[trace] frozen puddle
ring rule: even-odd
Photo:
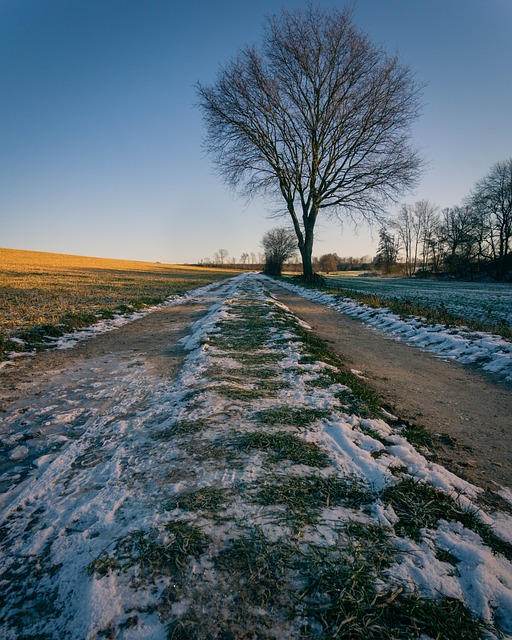
[[[112,379],[107,399],[107,381],[65,406],[45,407],[40,420],[52,414],[62,440],[37,458],[36,471],[5,486],[1,526],[1,590],[5,597],[0,616],[3,638],[98,639],[223,638],[380,637],[443,638],[512,636],[512,519],[505,513],[488,514],[476,508],[480,490],[423,457],[400,433],[400,425],[378,413],[350,388],[359,378],[341,371],[290,312],[266,293],[264,277],[243,274],[210,293],[210,309],[183,342],[189,353],[175,383],[153,384],[137,366]],[[10,452],[26,445],[11,435]],[[11,464],[22,463],[24,451],[19,450]]]

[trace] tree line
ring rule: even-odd
[[[261,46],[246,46],[221,67],[214,82],[197,84],[198,101],[206,129],[205,148],[228,185],[249,199],[260,194],[281,205],[275,213],[288,218],[301,259],[304,279],[314,281],[313,244],[317,220],[325,215],[342,220],[358,217],[381,224],[391,203],[396,203],[416,186],[424,163],[412,142],[412,125],[420,113],[422,88],[409,68],[375,44],[354,24],[351,10],[326,10],[309,3],[306,8],[268,15]],[[446,272],[468,277],[483,271],[500,280],[511,273],[512,160],[497,163],[477,185],[466,203],[440,211],[426,200],[404,205],[392,221],[382,226],[376,265],[389,272],[402,257],[407,275]],[[275,271],[276,261],[266,259],[266,270]],[[225,259],[219,254],[220,265]]]
[[[487,275],[498,280],[510,279],[512,275],[512,158],[494,164],[486,176],[479,180],[461,205],[449,207],[442,210],[427,200],[421,200],[413,204],[402,204],[398,213],[381,228],[375,266],[387,272],[402,269],[406,275],[435,274],[445,273],[461,277],[474,277],[478,275]]]

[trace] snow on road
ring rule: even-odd
[[[504,376],[508,380],[512,380],[512,344],[499,336],[462,328],[448,328],[443,325],[429,325],[414,317],[404,319],[386,308],[374,308],[363,304],[359,304],[348,298],[311,289],[306,289],[288,282],[280,280],[280,285],[308,299],[361,320],[379,331],[389,335],[395,339],[404,341],[411,345],[437,354],[442,358],[456,360],[464,364],[477,365],[486,371]]]
[[[0,513],[1,576],[0,637],[10,640],[21,638],[127,639],[258,637],[262,638],[339,637],[342,629],[353,629],[353,637],[485,637],[479,618],[488,626],[486,638],[512,637],[512,518],[505,513],[485,513],[477,507],[480,490],[426,459],[401,434],[400,425],[376,415],[348,387],[346,376],[307,338],[307,330],[265,290],[265,278],[248,274],[194,295],[211,301],[208,313],[184,341],[189,354],[177,379],[154,382],[140,365],[105,374],[104,382],[71,395],[72,381],[63,374],[63,400],[51,408],[59,445],[39,457],[29,472],[13,453],[18,446],[11,416],[1,428],[3,447],[20,473],[10,470]],[[35,417],[27,406],[25,430]]]

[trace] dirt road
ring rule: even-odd
[[[305,634],[337,638],[353,607],[354,579],[364,591],[354,627],[385,624],[388,637],[459,637],[461,605],[472,626],[471,637],[479,637],[480,619],[512,635],[511,517],[509,503],[496,497],[488,504],[479,490],[417,450],[382,420],[357,416],[358,403],[331,367],[297,329],[297,320],[268,295],[270,281],[247,274],[195,292],[177,306],[164,308],[69,350],[48,352],[25,360],[0,376],[0,443],[4,461],[0,468],[0,636],[6,640],[25,638],[142,638],[157,640],[176,636],[201,639],[226,637],[299,638]],[[382,385],[383,402],[432,420],[431,403],[453,408],[463,399],[444,392],[456,385],[459,372],[448,380],[439,373],[445,365],[433,359],[429,370],[422,353],[376,336],[356,322],[276,288],[275,293],[357,368]],[[501,450],[485,457],[454,447],[453,456],[461,464],[461,455],[474,455],[476,465],[465,467],[488,486],[505,481],[508,467],[491,465],[506,456],[503,437]],[[454,592],[460,603],[455,609],[444,606],[427,620],[417,601],[445,596],[451,604]],[[484,433],[485,445],[500,442],[495,418],[484,408],[480,419],[494,425]],[[383,623],[380,600],[399,604],[404,610]],[[450,420],[439,417],[443,431],[456,428],[462,410],[459,406]],[[418,400],[431,377],[438,381],[424,405]],[[306,585],[312,607],[305,619],[303,592],[297,585]],[[472,387],[469,396],[483,393],[481,387]],[[414,594],[414,607],[409,606],[408,589]],[[483,526],[476,509],[492,526]],[[467,419],[477,420],[476,408]]]
[[[361,371],[380,396],[384,404],[400,417],[424,425],[432,434],[443,434],[438,439],[435,453],[441,463],[473,482],[495,490],[497,484],[512,487],[512,384],[503,382],[453,362],[446,362],[430,354],[383,336],[359,321],[303,298],[275,284],[271,289],[273,294],[311,327],[316,335],[328,342],[333,351],[344,359],[351,368]]]
[[[198,302],[162,308],[115,330],[77,344],[74,348],[44,352],[34,357],[19,359],[15,367],[6,368],[0,371],[0,414],[1,420],[0,439],[3,445],[3,458],[0,468],[0,494],[16,485],[21,489],[26,476],[33,476],[58,454],[65,445],[78,438],[99,415],[113,413],[114,407],[126,404],[126,411],[134,411],[143,401],[147,391],[159,385],[169,385],[180,369],[186,352],[179,341],[208,308],[209,302]],[[134,370],[138,373],[137,385],[133,381]]]
[[[445,362],[432,355],[385,337],[356,320],[305,299],[276,285],[271,285],[274,295],[311,326],[314,332],[353,368],[362,372],[381,397],[383,403],[401,418],[425,425],[432,434],[442,434],[436,440],[434,459],[476,484],[495,490],[497,484],[512,487],[512,386],[452,362]],[[180,369],[185,352],[178,340],[186,334],[191,323],[198,320],[208,307],[208,303],[196,303],[161,309],[114,331],[80,343],[73,349],[47,352],[20,362],[15,368],[0,370],[0,407],[11,434],[18,434],[17,446],[26,446],[30,452],[24,457],[7,459],[2,466],[3,475],[0,488],[4,490],[33,470],[34,462],[43,455],[55,455],[68,438],[80,437],[89,422],[111,402],[119,403],[120,398],[135,393],[124,380],[126,371],[140,370],[140,375],[155,385],[169,383]],[[78,398],[87,398],[87,408],[72,412]],[[67,421],[54,419],[61,414],[68,415]],[[11,468],[16,477],[9,475]]]

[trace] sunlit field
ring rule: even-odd
[[[10,341],[15,337],[31,344],[40,342],[43,335],[55,336],[76,328],[89,325],[99,319],[111,317],[116,313],[131,311],[162,302],[168,297],[233,275],[233,272],[214,269],[120,260],[105,259],[8,249],[0,249],[0,352],[20,347],[22,343]]]

